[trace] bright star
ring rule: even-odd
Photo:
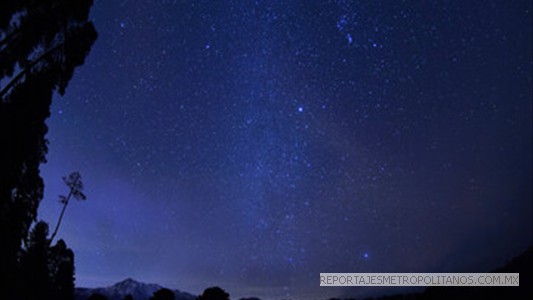
[[[346,36],[347,40],[348,40],[348,44],[352,44],[353,40],[352,36],[350,36],[352,35],[348,33]]]

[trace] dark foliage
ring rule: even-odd
[[[48,234],[48,224],[40,220],[34,227],[31,232],[26,251],[22,252],[21,259],[21,279],[19,297],[23,299],[34,300],[41,299],[74,300],[74,256],[72,250],[68,248],[63,240],[59,240],[56,245],[50,247],[50,240],[47,238]]]
[[[123,299],[124,300],[134,300],[133,296],[130,294],[126,295]]]
[[[26,299],[46,299],[50,298],[50,276],[48,268],[49,249],[49,245],[47,237],[49,232],[48,225],[44,222],[40,220],[34,227],[30,234],[27,250],[22,257],[22,284],[23,288],[21,291]]]
[[[68,248],[63,240],[59,240],[56,245],[50,248],[50,251],[48,264],[48,268],[51,279],[51,293],[52,299],[61,300],[74,300],[74,254],[71,249]]]
[[[171,290],[166,288],[162,288],[155,292],[153,296],[149,299],[152,300],[175,300],[175,295],[173,291]]]
[[[219,287],[211,287],[204,290],[204,291],[202,295],[198,296],[197,300],[229,300],[229,294],[221,288]]]
[[[96,38],[96,32],[91,22],[87,20],[92,0],[2,0],[0,4],[0,79],[5,85],[0,87],[0,171],[0,236],[2,240],[0,250],[0,288],[7,299],[19,299],[21,295],[18,290],[23,288],[21,278],[28,275],[23,274],[21,256],[34,261],[42,258],[33,250],[24,255],[22,244],[28,241],[28,233],[32,224],[36,219],[38,205],[43,196],[44,184],[39,172],[39,165],[46,160],[47,142],[45,138],[47,127],[44,121],[48,118],[53,91],[63,94],[76,67],[82,64]],[[36,280],[42,275],[36,274],[32,280]]]
[[[87,300],[109,300],[104,295],[97,293],[95,293],[91,295]]]

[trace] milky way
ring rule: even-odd
[[[319,288],[319,272],[482,272],[498,266],[532,243],[532,143],[532,10],[530,1],[426,1],[419,3],[400,1],[277,1],[132,1],[96,1],[91,14],[100,35],[84,66],[77,71],[64,97],[55,97],[49,124],[50,151],[42,172],[47,187],[39,217],[53,222],[60,211],[56,195],[66,192],[60,178],[74,170],[81,171],[89,200],[69,206],[59,234],[76,252],[76,283],[80,286],[105,286],[128,277],[199,293],[208,286],[220,285],[234,297],[246,296],[302,298],[383,293],[389,290]]]

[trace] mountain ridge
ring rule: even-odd
[[[129,277],[108,287],[88,288],[79,287],[75,289],[75,300],[86,300],[93,294],[101,294],[108,298],[108,300],[121,300],[128,295],[132,295],[135,300],[148,300],[158,289],[167,288],[157,284],[139,282]],[[177,300],[192,300],[197,299],[195,295],[176,289],[171,289],[174,293]]]

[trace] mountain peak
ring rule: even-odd
[[[139,282],[129,277],[121,281],[114,284],[113,286],[120,286],[131,285],[135,285],[140,284]]]
[[[127,295],[132,295],[135,300],[148,300],[155,292],[163,287],[157,284],[149,284],[137,281],[130,277],[125,279],[107,287],[90,289],[78,288],[76,290],[76,300],[86,300],[91,294],[96,293],[103,294],[110,300],[122,300]],[[177,300],[194,300],[196,297],[188,293],[182,292],[178,290],[173,290]]]

